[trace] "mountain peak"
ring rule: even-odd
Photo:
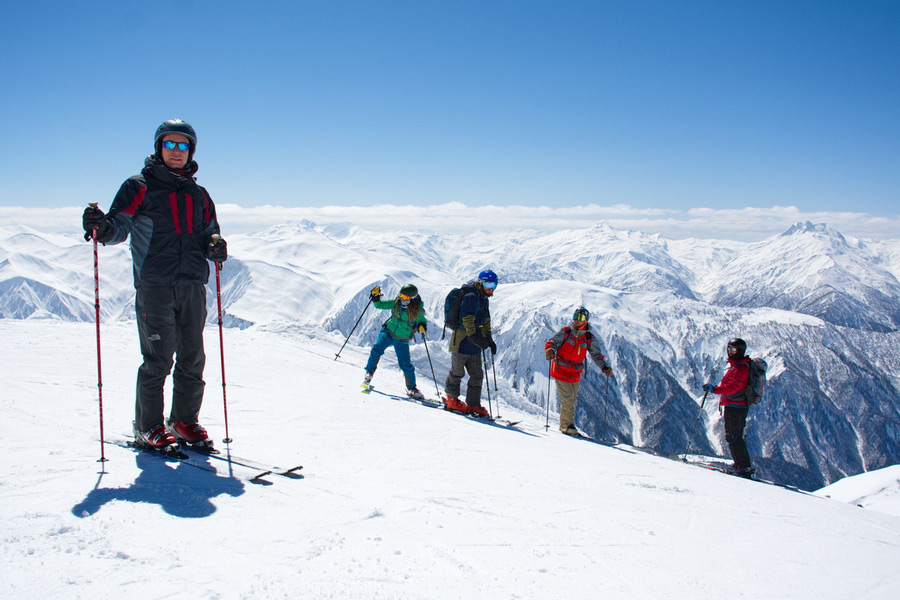
[[[843,235],[830,227],[825,223],[813,223],[809,221],[795,223],[782,234],[782,237],[785,237],[807,233],[822,234],[829,237],[833,237],[845,241]]]

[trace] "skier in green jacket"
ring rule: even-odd
[[[370,293],[374,306],[379,309],[391,310],[391,316],[383,325],[380,334],[371,350],[365,370],[364,385],[370,384],[378,363],[388,346],[394,346],[400,367],[404,374],[408,397],[422,400],[425,396],[417,389],[415,370],[410,358],[409,341],[417,331],[425,335],[427,323],[421,300],[415,285],[408,284],[402,287],[397,297],[393,300],[381,300],[381,286],[374,287]]]

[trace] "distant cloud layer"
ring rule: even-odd
[[[720,209],[696,208],[688,210],[642,209],[626,205],[559,207],[501,206],[467,206],[461,203],[452,202],[436,205],[400,205],[293,207],[268,206],[244,207],[233,204],[223,204],[216,206],[225,234],[256,232],[280,223],[307,220],[320,224],[349,223],[368,229],[418,229],[449,233],[458,233],[477,230],[532,229],[544,232],[571,228],[581,229],[602,221],[616,228],[658,234],[671,239],[698,238],[755,241],[783,232],[794,223],[801,221],[824,223],[846,235],[879,240],[900,237],[900,217],[875,217],[865,213],[843,212],[804,212],[792,206],[785,207]],[[38,208],[0,207],[0,217],[5,225],[26,225],[42,231],[63,232],[79,232],[82,208]]]

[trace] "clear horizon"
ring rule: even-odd
[[[218,204],[217,209],[223,235],[256,233],[279,224],[310,221],[317,225],[350,224],[369,230],[395,230],[431,231],[443,234],[456,234],[479,231],[534,230],[540,232],[585,229],[603,223],[618,229],[659,235],[671,239],[702,239],[756,242],[784,232],[798,222],[823,223],[847,236],[878,241],[900,239],[900,219],[875,218],[865,214],[849,212],[824,212],[804,213],[795,207],[749,208],[729,210],[696,209],[684,211],[650,209],[640,210],[626,206],[539,207],[499,206],[466,207],[457,202],[433,206],[394,205],[356,206],[284,207],[274,206],[244,207],[232,204]],[[0,206],[0,223],[25,226],[44,232],[80,235],[82,207],[32,208]],[[396,222],[397,213],[405,215],[402,225]]]
[[[8,119],[0,161],[0,203],[15,220],[16,206],[57,209],[97,202],[106,210],[121,182],[139,171],[160,121],[174,116],[192,122],[198,133],[198,178],[219,206],[236,205],[245,214],[266,206],[282,207],[285,214],[366,216],[387,207],[400,207],[389,222],[444,218],[448,205],[504,223],[503,210],[542,224],[544,217],[608,221],[615,226],[671,236],[758,239],[801,221],[823,222],[858,237],[896,237],[900,220],[900,72],[899,3],[758,2],[751,5],[700,0],[696,2],[401,2],[267,2],[264,9],[226,0],[208,8],[201,2],[99,2],[83,5],[35,3],[11,7],[0,26],[4,49],[0,74],[8,89],[0,104]]]

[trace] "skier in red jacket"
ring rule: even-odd
[[[588,309],[581,307],[574,312],[572,322],[563,328],[545,343],[545,357],[551,361],[550,375],[555,381],[561,401],[560,408],[560,431],[568,435],[577,436],[581,435],[574,424],[578,388],[588,354],[607,377],[612,376],[612,371],[600,349],[597,339],[590,330]]]
[[[746,354],[747,344],[743,339],[735,338],[728,342],[727,349],[729,368],[718,386],[708,382],[703,388],[706,392],[720,395],[720,409],[724,409],[724,419],[726,439],[734,462],[732,466],[734,474],[749,478],[753,471],[750,459],[743,436],[748,410],[746,399],[746,390],[750,373],[750,359]]]

